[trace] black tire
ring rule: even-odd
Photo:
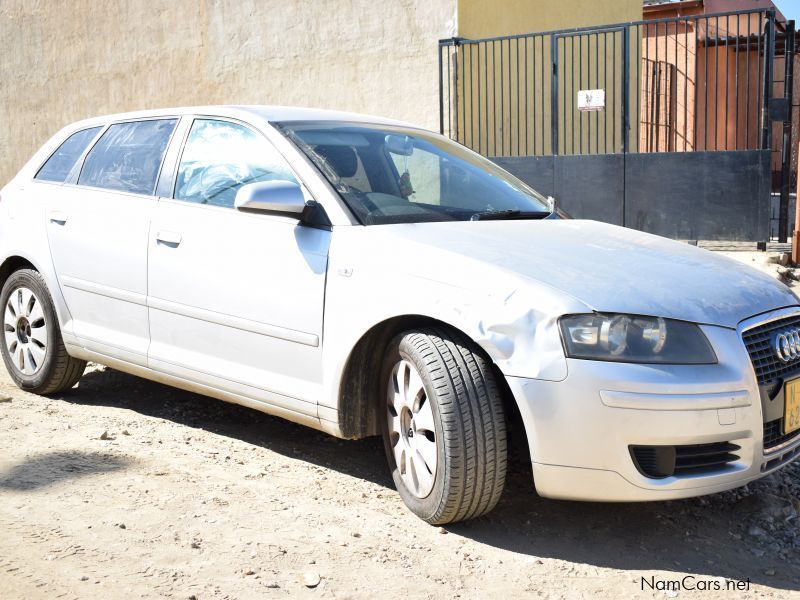
[[[504,487],[507,467],[506,423],[501,395],[489,362],[463,334],[444,328],[426,328],[402,333],[393,339],[386,350],[381,375],[379,414],[387,457],[395,484],[403,500],[412,512],[430,524],[441,525],[474,518],[486,514],[496,506]],[[403,360],[413,364],[423,382],[425,401],[430,401],[435,429],[436,450],[438,461],[431,491],[424,497],[420,497],[404,483],[393,449],[400,440],[397,432],[390,432],[391,418],[398,411],[389,408],[391,395],[397,388],[393,379],[396,367]]]
[[[0,291],[0,306],[5,314],[12,293],[18,293],[20,289],[25,288],[31,290],[40,303],[47,329],[46,336],[47,341],[43,359],[32,374],[26,374],[15,364],[5,338],[0,343],[0,347],[6,368],[17,386],[26,391],[41,395],[54,394],[68,389],[74,386],[83,374],[87,362],[72,357],[67,353],[61,334],[58,320],[48,288],[43,278],[37,271],[30,269],[22,269],[11,274]]]

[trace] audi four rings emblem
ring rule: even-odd
[[[773,340],[773,348],[777,357],[784,363],[791,362],[800,358],[800,330],[795,329],[780,331]]]

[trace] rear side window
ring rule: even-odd
[[[67,138],[43,165],[35,176],[35,180],[63,183],[78,160],[102,127],[95,127],[76,132]]]
[[[164,119],[114,124],[110,126],[86,157],[79,179],[77,184],[119,191],[142,194],[153,194],[155,189],[160,167],[171,135],[178,119]]]

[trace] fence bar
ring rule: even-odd
[[[551,94],[551,151],[554,156],[558,154],[558,80],[557,74],[558,72],[558,54],[557,37],[554,35],[551,36]]]
[[[596,89],[599,84],[599,31],[595,35],[595,84],[594,88]],[[594,111],[595,117],[595,124],[597,132],[595,140],[595,154],[599,154],[599,111]]]
[[[687,19],[684,23],[685,28],[684,35],[684,118],[684,126],[683,147],[684,151],[688,151],[688,86],[689,82],[688,65],[689,43],[689,23]],[[677,46],[677,24],[676,26],[676,48]],[[695,83],[696,81],[696,74],[695,76]]]
[[[527,36],[524,40],[524,88],[524,95],[525,103],[524,101],[525,123],[525,153],[529,155],[528,138],[528,126],[527,122],[528,114],[528,40]]]
[[[585,36],[587,49],[586,60],[586,70],[587,74],[586,83],[587,89],[592,88],[591,77],[591,36]],[[586,114],[587,128],[587,148],[586,153],[591,154],[592,128],[592,115],[588,113]],[[583,39],[584,35],[580,37]]]
[[[493,78],[492,87],[492,109],[493,137],[493,155],[497,156],[497,114],[497,108],[496,104],[497,96],[496,82]],[[496,51],[495,42],[492,40],[492,70],[494,74],[496,71]]]
[[[489,145],[490,141],[489,134],[489,123],[488,119],[489,111],[489,98],[488,94],[489,88],[488,79],[489,81],[488,66],[488,45],[483,45],[484,51],[483,53],[484,57],[484,91],[485,119],[484,118],[486,137],[486,154],[489,155]]]
[[[714,47],[715,57],[715,64],[714,73],[715,77],[714,84],[714,151],[718,150],[718,122],[719,106],[718,107],[719,82],[719,16],[717,16],[715,22],[715,42]]]
[[[792,108],[793,86],[794,42],[795,24],[794,20],[789,20],[786,25],[784,46],[784,97],[788,107],[788,114],[785,118],[783,124],[781,173],[780,178],[779,232],[778,236],[781,243],[786,243],[788,239],[789,198],[790,188],[791,136],[792,123],[791,114]]]
[[[767,149],[771,147],[771,126],[769,118],[769,104],[772,93],[774,50],[774,19],[775,15],[774,11],[767,11],[765,24],[764,65],[764,73],[762,105],[761,109],[762,113],[762,148]]]
[[[739,146],[738,141],[739,119],[739,58],[740,36],[739,18],[737,16],[736,31],[737,29],[735,52],[735,84],[736,90],[734,96],[736,103],[735,109],[734,144],[734,150],[738,150]]]
[[[630,72],[629,49],[629,36],[630,32],[627,26],[622,31],[622,54],[623,58],[622,67],[622,106],[621,123],[622,127],[621,134],[621,152],[627,153],[629,148],[628,141],[629,130],[630,126],[629,115],[630,104],[629,100]],[[623,212],[623,226],[624,224],[624,210]]]
[[[655,57],[654,72],[655,106],[651,122],[655,130],[655,141],[654,152],[660,152],[660,129],[659,124],[660,118],[660,99],[661,71],[659,63],[659,27],[656,23],[655,30]]]
[[[746,67],[746,75],[745,108],[745,141],[744,148],[749,150],[749,133],[750,111],[750,73],[751,53],[750,49],[751,37],[751,20],[748,15],[747,24],[747,44]]]
[[[572,108],[572,102],[575,97],[575,47],[575,37],[569,37],[571,53],[570,62],[570,93],[565,99],[565,108],[568,104]],[[575,137],[576,129],[574,125],[574,113],[571,109],[569,112],[570,122],[569,134],[570,144],[570,154],[575,154]],[[565,122],[564,126],[566,131],[566,126],[567,113],[566,110],[564,116]],[[565,86],[566,84],[566,74],[565,72]],[[565,145],[565,154],[566,152],[566,143]],[[569,104],[566,103],[568,99]]]
[[[641,106],[642,64],[641,57],[642,53],[641,49],[642,43],[642,34],[641,25],[636,25],[637,37],[637,70],[636,101],[637,112],[636,119],[636,147],[637,151],[641,151],[641,122],[642,110]]]
[[[693,132],[693,150],[697,152],[699,139],[698,130],[698,115],[699,111],[698,107],[699,95],[698,78],[699,56],[699,44],[698,35],[700,23],[699,20],[695,22],[694,33],[694,88],[693,93],[694,99]]]
[[[709,30],[709,20],[707,17],[706,24],[704,45],[705,51],[705,62],[704,66],[705,70],[704,77],[704,90],[705,94],[704,107],[705,112],[704,123],[704,141],[703,150],[708,152],[708,145],[707,141],[708,133],[708,52]]]
[[[522,113],[522,96],[521,83],[522,85],[521,74],[525,72],[520,67],[520,40],[519,38],[515,41],[516,51],[516,63],[517,75],[516,79],[517,85],[517,154],[518,156],[522,155],[521,149],[521,145],[523,137],[522,133],[522,121],[521,117]]]
[[[540,36],[540,64],[541,84],[541,88],[544,92],[545,82],[545,63],[544,40],[544,36]],[[545,154],[545,101],[544,94],[542,94],[541,103],[541,126],[540,126],[542,146],[542,154]],[[552,96],[552,87],[550,96]],[[552,47],[551,49],[551,57],[552,55]]]
[[[725,129],[725,144],[724,148],[728,151],[728,133],[727,126],[728,122],[729,104],[728,102],[729,98],[728,87],[729,89],[729,67],[728,69],[729,58],[730,21],[729,21],[730,17],[729,14],[726,18],[725,53],[725,117],[724,121]]]
[[[504,133],[507,132],[509,140],[509,150],[508,155],[513,155],[513,150],[512,148],[513,140],[511,123],[512,117],[512,97],[511,88],[512,84],[511,79],[511,41],[509,38],[508,43],[508,105],[509,125],[506,130],[504,121]]]

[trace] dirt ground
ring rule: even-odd
[[[485,518],[444,528],[430,527],[409,514],[393,489],[379,440],[342,441],[251,410],[184,392],[92,365],[76,388],[56,398],[47,399],[20,392],[0,370],[0,600],[50,598],[383,598],[695,598],[800,598],[800,464],[739,490],[686,501],[643,504],[577,503],[540,499],[533,490],[530,468],[520,456],[514,457],[505,494],[496,510]],[[727,584],[721,578],[743,582],[749,589],[724,592],[664,590],[664,584],[689,576],[683,583],[700,588]]]

